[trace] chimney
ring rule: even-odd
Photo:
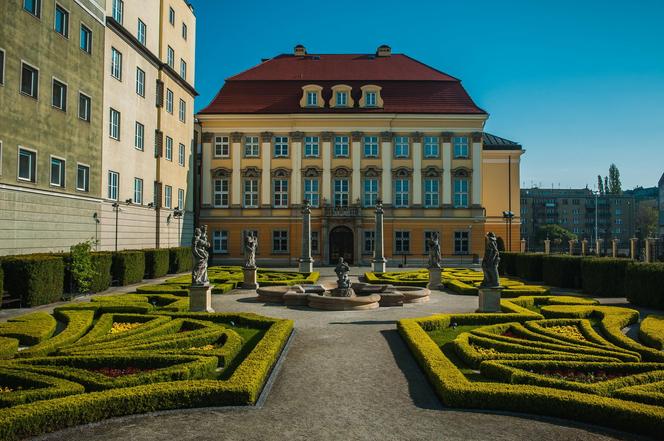
[[[303,45],[299,44],[295,46],[294,51],[294,55],[297,56],[305,56],[307,52],[306,53],[306,49]]]
[[[382,45],[378,47],[376,54],[376,56],[381,57],[390,57],[391,55],[391,50],[390,46],[386,45]]]

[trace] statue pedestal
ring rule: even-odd
[[[477,312],[484,313],[490,313],[501,312],[500,303],[501,297],[502,287],[482,287],[478,288],[479,296],[479,308]]]
[[[386,270],[386,259],[384,258],[373,259],[373,271],[379,273],[384,273]]]
[[[428,290],[439,290],[441,285],[441,271],[442,271],[440,267],[428,267],[429,277],[429,282],[427,286]]]
[[[210,313],[214,312],[211,306],[211,293],[213,286],[208,284],[206,285],[192,285],[189,289],[189,310],[192,312],[206,312]]]
[[[244,276],[244,280],[242,286],[243,289],[257,289],[259,286],[257,282],[257,268],[253,267],[244,267],[243,270]]]
[[[304,258],[299,260],[299,272],[305,273],[309,273],[313,272],[313,259],[311,258]]]

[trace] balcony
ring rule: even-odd
[[[324,207],[324,217],[343,218],[351,218],[356,217],[360,215],[360,207],[356,206],[347,206],[343,207]]]

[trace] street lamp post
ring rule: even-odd
[[[503,217],[505,221],[507,230],[508,248],[509,251],[511,251],[511,228],[512,220],[515,216],[513,212],[508,210],[509,211],[503,211]]]

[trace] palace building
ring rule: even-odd
[[[511,250],[518,250],[520,238],[519,175],[522,148],[519,144],[483,132],[488,113],[475,104],[458,79],[402,54],[393,54],[385,44],[372,54],[310,54],[299,44],[293,54],[282,54],[227,79],[217,96],[197,115],[202,136],[200,223],[209,225],[215,263],[237,263],[243,260],[244,238],[249,233],[259,236],[258,263],[264,265],[295,265],[301,253],[301,208],[305,199],[312,205],[312,253],[317,264],[330,264],[341,256],[355,264],[368,264],[373,257],[375,203],[381,199],[385,210],[384,231],[385,255],[389,264],[425,262],[427,239],[435,232],[439,233],[442,253],[446,259],[483,254],[485,232],[494,231]]]

